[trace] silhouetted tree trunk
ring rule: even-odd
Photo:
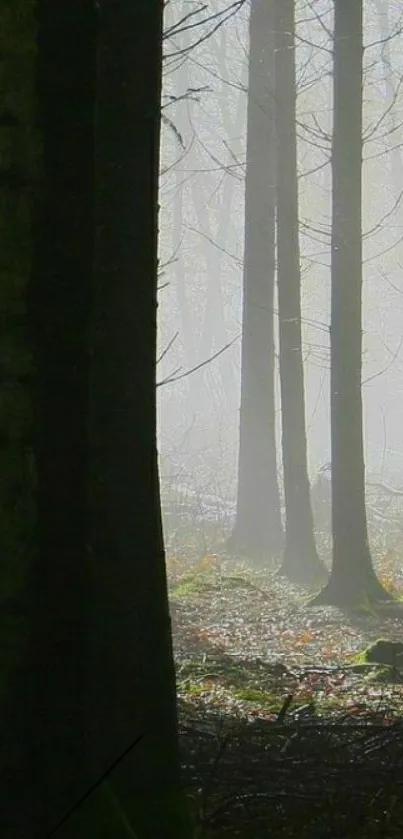
[[[336,0],[334,31],[334,115],[332,149],[333,194],[332,201],[332,234],[331,357],[331,421],[333,562],[329,582],[314,602],[341,605],[356,605],[368,599],[390,599],[374,573],[368,542],[365,498],[361,379],[362,359],[362,227],[361,208],[362,152],[362,0]]]
[[[30,604],[28,646],[21,697],[24,727],[15,734],[22,739],[21,770],[25,773],[20,785],[18,806],[10,813],[10,823],[4,831],[2,811],[2,836],[35,839],[46,835],[85,790],[90,778],[86,761],[86,639],[89,592],[87,566],[87,502],[88,340],[93,252],[93,148],[96,63],[96,31],[95,4],[90,0],[43,0],[37,4],[37,60],[36,83],[38,141],[40,155],[39,182],[35,204],[33,266],[28,298],[29,329],[33,347],[34,455],[36,478],[36,535],[28,591]]]
[[[0,636],[3,635],[3,622],[6,618],[7,606],[3,604],[23,582],[26,566],[27,551],[32,543],[32,516],[27,514],[32,511],[32,486],[30,463],[32,459],[31,438],[32,405],[30,399],[31,360],[26,338],[25,319],[26,295],[31,267],[31,198],[36,159],[36,151],[32,142],[34,110],[34,66],[35,22],[33,10],[24,0],[16,0],[12,14],[3,4],[0,8],[1,98],[0,103],[0,304],[1,319],[0,340],[0,545],[1,567],[0,590]],[[5,635],[11,631],[4,625]],[[0,686],[4,683],[0,674]]]
[[[297,583],[310,584],[325,574],[325,568],[316,552],[307,463],[304,380],[301,327],[301,286],[298,224],[299,220],[297,166],[295,49],[295,33],[294,0],[275,0],[275,27],[276,37],[275,70],[277,181],[277,263],[282,432],[282,443],[286,521],[285,544],[281,573]]]
[[[20,823],[27,823],[20,769],[27,760],[27,752],[20,736],[22,719],[28,717],[33,722],[25,678],[17,703],[16,676],[23,676],[20,670],[26,636],[24,584],[34,541],[34,512],[33,508],[34,480],[32,465],[32,412],[31,389],[32,362],[26,334],[26,297],[31,268],[32,246],[32,221],[31,217],[32,187],[36,162],[36,149],[33,142],[35,67],[35,36],[36,24],[33,6],[24,0],[0,4],[1,101],[0,106],[0,301],[1,320],[0,341],[0,586],[0,813],[1,835],[6,838],[17,835]]]
[[[228,542],[228,547],[262,560],[281,554],[283,539],[276,459],[274,375],[275,358],[273,329],[275,198],[274,69],[273,4],[268,0],[251,0],[250,37],[245,204],[245,226],[240,425],[237,506],[235,526]]]
[[[188,834],[185,806],[180,791],[175,686],[160,507],[156,441],[156,352],[158,188],[163,0],[149,0],[140,4],[127,0],[100,0],[100,18],[96,171],[99,191],[95,285],[95,311],[92,340],[91,423],[93,518],[91,557],[94,589],[91,648],[91,696],[88,725],[95,769],[100,775],[138,735],[143,739],[110,776],[110,783],[138,838],[179,839]]]

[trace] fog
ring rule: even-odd
[[[218,15],[230,6],[227,0],[214,0],[205,12],[189,20],[199,27],[174,26],[198,5],[180,0],[167,4],[164,75],[160,197],[160,253],[158,403],[160,468],[163,497],[173,485],[196,491],[199,500],[211,494],[230,517],[236,495],[239,420],[246,123],[249,2],[232,14]],[[366,476],[396,487],[403,485],[403,280],[403,217],[402,98],[400,92],[403,69],[400,29],[403,17],[399,2],[365,2],[363,220],[363,385]],[[332,125],[332,3],[300,1],[296,5],[297,33],[296,59],[298,92],[297,111],[303,335],[309,472],[312,480],[330,457],[329,359],[331,183],[330,148]],[[277,416],[280,421],[279,381],[277,371]],[[219,16],[202,24],[202,19],[215,14]],[[281,431],[278,421],[278,452]]]

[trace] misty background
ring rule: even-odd
[[[203,505],[206,495],[230,517],[235,500],[239,425],[242,286],[249,3],[236,10],[225,0],[209,3],[206,25],[194,29],[185,25],[176,34],[176,23],[197,10],[197,3],[178,0],[166,6],[160,205],[160,252],[158,404],[161,481],[163,499],[172,491],[194,496]],[[396,487],[403,486],[403,242],[403,210],[402,105],[400,91],[403,75],[401,36],[403,13],[399,3],[375,0],[365,3],[363,221],[363,386],[366,477]],[[330,456],[329,360],[331,179],[330,150],[332,123],[332,3],[300,1],[296,5],[297,39],[296,53],[298,96],[298,147],[303,333],[309,473],[312,481]],[[280,389],[277,369],[276,414],[280,420]]]

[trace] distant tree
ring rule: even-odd
[[[277,268],[282,432],[282,444],[286,522],[284,551],[281,572],[294,582],[310,584],[325,574],[325,567],[319,558],[316,550],[307,463],[307,450],[301,326],[301,281],[298,225],[299,221],[297,163],[296,106],[295,49],[295,21],[294,0],[275,0],[275,28],[276,36],[275,69],[277,188]]]
[[[241,551],[260,560],[280,556],[283,540],[277,470],[275,428],[275,397],[274,374],[275,365],[273,311],[275,256],[275,145],[274,122],[274,64],[273,3],[268,0],[252,0],[250,18],[249,77],[247,119],[247,148],[245,196],[245,237],[243,294],[240,428],[236,521],[228,543],[229,549]]]
[[[311,493],[313,512],[315,525],[315,529],[324,536],[329,536],[331,533],[331,465],[329,462],[322,465],[319,470],[313,483]]]
[[[142,740],[110,776],[110,784],[138,838],[179,839],[190,834],[184,800],[180,788],[175,683],[160,506],[156,438],[156,349],[158,196],[163,0],[152,0],[139,4],[126,0],[100,0],[96,153],[97,199],[97,230],[91,358],[90,412],[92,521],[90,543],[93,590],[90,649],[90,683],[88,735],[94,766],[100,775],[138,735]]]
[[[362,363],[362,124],[362,61],[363,55],[362,0],[335,0],[334,35],[334,112],[332,146],[332,171],[333,181],[332,204],[331,279],[331,415],[333,563],[329,582],[315,600],[316,604],[328,603],[343,606],[356,605],[368,600],[391,599],[379,582],[373,569],[368,541],[365,496],[361,377]]]

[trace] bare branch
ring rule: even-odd
[[[216,359],[220,356],[228,349],[238,340],[240,336],[238,334],[233,340],[228,343],[218,351],[207,359],[190,369],[179,375],[175,374],[179,371],[176,371],[168,377],[160,382],[157,383],[157,387],[172,383],[180,380],[189,376],[200,369],[206,366]]]

